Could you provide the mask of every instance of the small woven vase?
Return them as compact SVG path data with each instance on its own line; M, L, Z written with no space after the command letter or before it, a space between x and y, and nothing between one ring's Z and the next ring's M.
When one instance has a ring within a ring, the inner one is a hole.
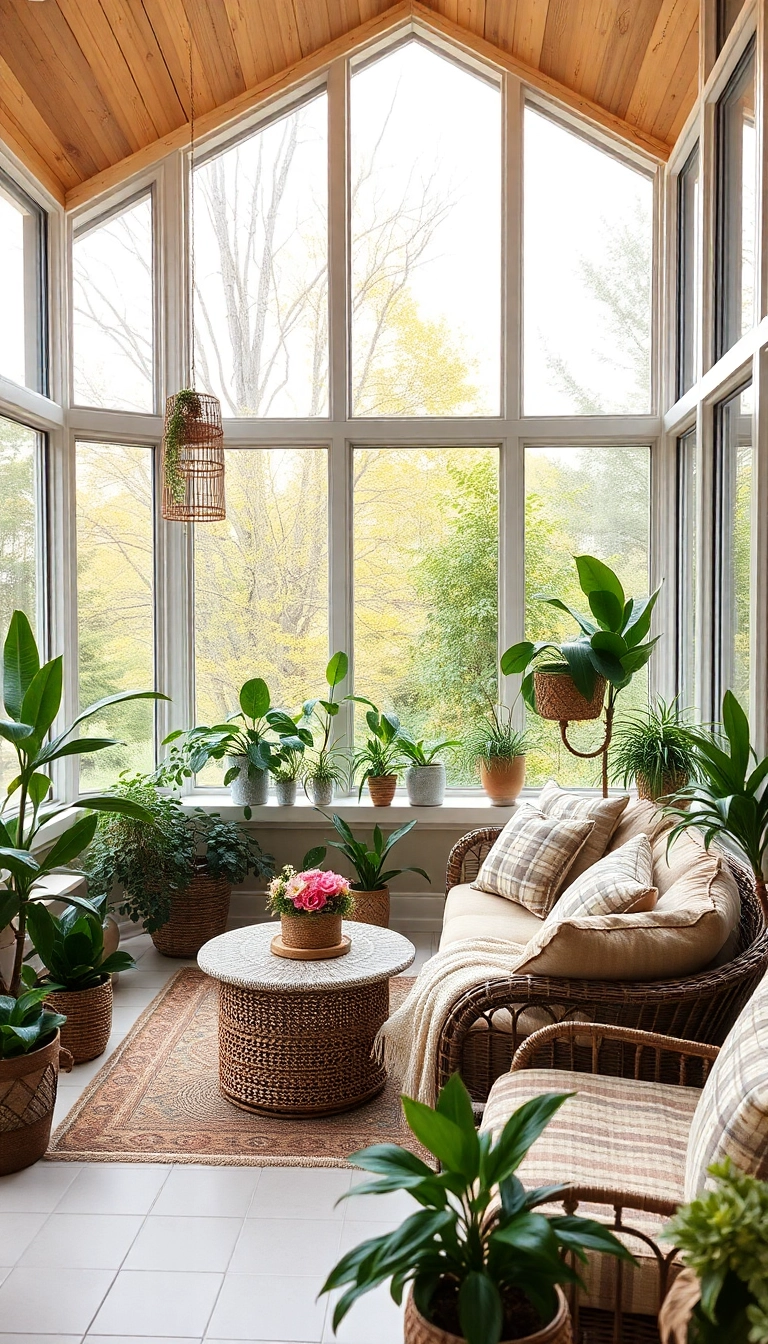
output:
M593 696L588 700L579 692L570 674L540 671L534 671L534 684L536 711L543 719L560 722L587 721L599 718L602 711L607 684L604 677L596 676Z
M367 780L369 795L374 806L390 806L397 788L397 775L386 775L375 777L369 776Z
M655 789L646 777L641 774L637 774L636 781L637 792L640 799L656 802L662 797L673 796L688 784L689 776L682 771L674 774L662 776L660 789Z
M0 1061L0 1177L26 1168L43 1156L48 1145L56 1097L59 1067L69 1071L72 1065L71 1057L61 1044L59 1032L45 1047L15 1058Z
M54 991L49 994L46 1001L53 1011L66 1015L67 1020L60 1030L62 1047L69 1050L76 1064L87 1062L103 1054L107 1046L112 1026L113 992L111 977L106 976L101 984L89 989L73 991Z
M385 928L389 927L390 907L390 899L389 888L386 886L376 890L358 890L354 888L350 888L354 901L354 909L347 919L356 922L364 923Z
M464 1344L463 1338L449 1333L430 1323L421 1315L414 1303L412 1292L409 1292L404 1319L404 1344ZM556 1286L555 1290L558 1298L558 1309L552 1321L541 1330L531 1335L519 1336L514 1344L573 1344L570 1313L566 1299L560 1287Z
M203 859L197 859L194 875L188 887L172 896L170 920L150 935L158 952L168 957L193 958L205 943L226 931L229 914L231 887L225 878L212 878Z
M342 938L342 916L338 914L320 914L281 915L281 935L283 944L294 949L315 950L339 946Z

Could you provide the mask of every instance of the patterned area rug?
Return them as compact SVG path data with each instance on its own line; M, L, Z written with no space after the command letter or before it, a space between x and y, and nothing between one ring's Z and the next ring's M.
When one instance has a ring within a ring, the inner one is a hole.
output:
M180 970L155 998L55 1132L47 1156L49 1160L101 1162L162 1162L237 1165L346 1166L347 1155L374 1142L396 1142L426 1157L404 1124L397 1086L389 1082L380 1097L354 1111L325 1118L299 1119L276 1118L246 1113L221 1096L218 1086L218 984L196 968ZM390 1002L393 1009L401 1002L414 980L400 977L390 981Z

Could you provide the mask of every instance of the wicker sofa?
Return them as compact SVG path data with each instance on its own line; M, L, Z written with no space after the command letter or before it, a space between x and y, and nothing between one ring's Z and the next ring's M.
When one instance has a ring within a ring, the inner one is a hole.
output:
M768 932L750 872L734 859L726 857L740 894L740 920L729 961L679 979L648 982L557 979L525 974L490 979L457 997L444 1024L438 1051L438 1087L458 1070L476 1102L484 1103L496 1078L508 1071L517 1048L530 1033L550 1023L571 1020L611 1024L719 1046L768 967ZM467 833L452 849L447 868L446 895L462 884L471 883L502 828L496 825ZM617 1041L605 1051L600 1069L621 1076L652 1076L641 1071L651 1066ZM572 1050L576 1049L576 1067L589 1068L590 1046L588 1036L580 1044L571 1042L561 1061L556 1047L552 1067L574 1067Z

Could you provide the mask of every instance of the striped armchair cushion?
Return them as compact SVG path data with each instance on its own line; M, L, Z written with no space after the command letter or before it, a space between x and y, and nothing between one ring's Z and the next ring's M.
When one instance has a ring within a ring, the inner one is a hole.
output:
M762 1179L768 1179L768 977L766 975L729 1033L707 1080L693 1118L686 1162L685 1181L685 1200L693 1199L707 1184L707 1167L728 1157L744 1172Z
M548 922L591 916L622 914L651 910L655 906L658 894L653 882L653 858L650 842L645 834L640 834L601 859L568 886L548 916Z
M562 821L547 817L532 807L522 806L505 826L483 863L473 886L477 889L501 896L524 906L543 920L552 908L567 872L592 831L594 823L591 819Z

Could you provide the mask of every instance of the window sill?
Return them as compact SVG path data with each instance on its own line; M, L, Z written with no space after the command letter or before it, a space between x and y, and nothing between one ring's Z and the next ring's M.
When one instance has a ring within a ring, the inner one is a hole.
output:
M252 821L266 826L327 829L328 823L324 812L338 814L346 821L372 826L378 823L384 826L415 820L421 825L437 829L455 829L457 825L467 826L503 825L513 813L515 806L496 806L482 793L449 795L440 807L411 806L404 792L398 791L392 804L386 807L375 807L365 795L359 802L354 795L338 798L322 812L302 795L293 806L279 806L272 797L266 805L252 807ZM226 820L242 820L243 808L233 804L228 790L199 790L182 798L183 805L191 810L198 807L207 812L217 812ZM539 794L537 789L524 791L519 801L530 801Z

